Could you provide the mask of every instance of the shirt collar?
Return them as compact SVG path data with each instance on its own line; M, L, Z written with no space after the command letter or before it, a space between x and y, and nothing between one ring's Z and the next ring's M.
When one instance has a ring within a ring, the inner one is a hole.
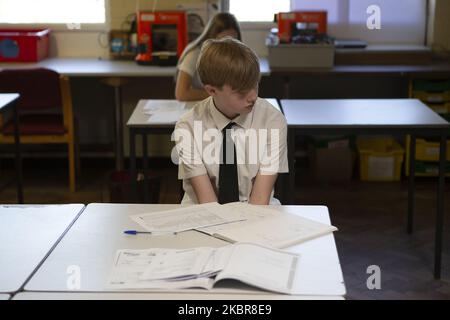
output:
M210 96L208 105L212 118L215 123L217 128L221 131L231 122L233 122L245 129L249 129L251 124L251 120L253 116L255 106L250 113L246 114L242 114L233 119L230 119L224 115L218 110L214 104L213 98Z

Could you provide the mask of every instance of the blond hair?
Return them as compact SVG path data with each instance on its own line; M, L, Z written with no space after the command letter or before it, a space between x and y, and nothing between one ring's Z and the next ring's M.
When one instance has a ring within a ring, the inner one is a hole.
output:
M243 92L256 88L260 79L260 75L259 60L254 51L238 40L228 37L221 39L212 39L208 40L203 44L197 64L197 69L203 85L211 85L221 89L224 85L229 85L234 91Z

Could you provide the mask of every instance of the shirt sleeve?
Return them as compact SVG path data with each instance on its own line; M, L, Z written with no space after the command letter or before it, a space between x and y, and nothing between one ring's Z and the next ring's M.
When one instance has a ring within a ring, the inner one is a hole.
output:
M185 72L191 76L192 77L194 77L196 72L196 65L198 56L196 53L197 49L193 49L195 50L192 50L184 57L182 61L178 67L179 70Z
M277 111L269 122L268 128L266 149L261 160L260 170L261 174L267 174L267 175L279 173L287 173L289 170L288 166L287 145L287 124L285 118L281 113Z
M195 142L193 134L192 129L186 122L179 122L176 126L174 132L174 139L176 144L176 148L178 159L179 167L178 176L179 179L189 179L198 176L202 175L207 174L206 168L202 160L201 153L198 146Z

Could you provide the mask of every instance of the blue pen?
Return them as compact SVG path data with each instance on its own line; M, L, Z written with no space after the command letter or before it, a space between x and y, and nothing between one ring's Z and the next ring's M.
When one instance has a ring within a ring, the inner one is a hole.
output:
M151 234L152 232L139 231L135 230L127 230L123 232L125 233L124 234L132 235L143 234Z
M130 230L126 230L125 232L124 230L124 234L132 235L143 234L152 234L156 235L161 234L159 235L166 234L171 234L175 235L177 234L176 232L164 231L149 232L145 231Z

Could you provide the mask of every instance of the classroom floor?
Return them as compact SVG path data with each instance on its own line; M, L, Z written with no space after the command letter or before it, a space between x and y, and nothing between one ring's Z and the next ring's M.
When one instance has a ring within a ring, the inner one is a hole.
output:
M356 178L349 182L331 183L316 182L309 176L306 165L299 162L297 169L302 180L297 181L295 193L296 204L316 204L328 206L333 224L340 229L334 234L347 288L347 299L450 299L450 234L449 230L450 210L450 187L447 179L442 280L433 280L434 225L436 202L436 184L434 179L417 179L416 194L415 230L413 235L407 235L405 229L408 184L405 178L402 182L382 183L361 182ZM54 159L46 161L31 159L25 159L24 167L25 202L30 203L80 203L109 202L108 178L114 165L111 159L103 160L83 159L82 165L83 170L79 180L79 190L75 193L70 192L67 185L66 160ZM158 171L163 178L161 188L160 203L176 203L180 201L179 184L177 180L177 170L175 166L158 165ZM366 282L369 276L366 268L371 265L378 265L381 269L381 290L368 290ZM0 185L14 177L12 162L3 159L0 163ZM16 203L15 184L10 184L0 192L0 203Z

